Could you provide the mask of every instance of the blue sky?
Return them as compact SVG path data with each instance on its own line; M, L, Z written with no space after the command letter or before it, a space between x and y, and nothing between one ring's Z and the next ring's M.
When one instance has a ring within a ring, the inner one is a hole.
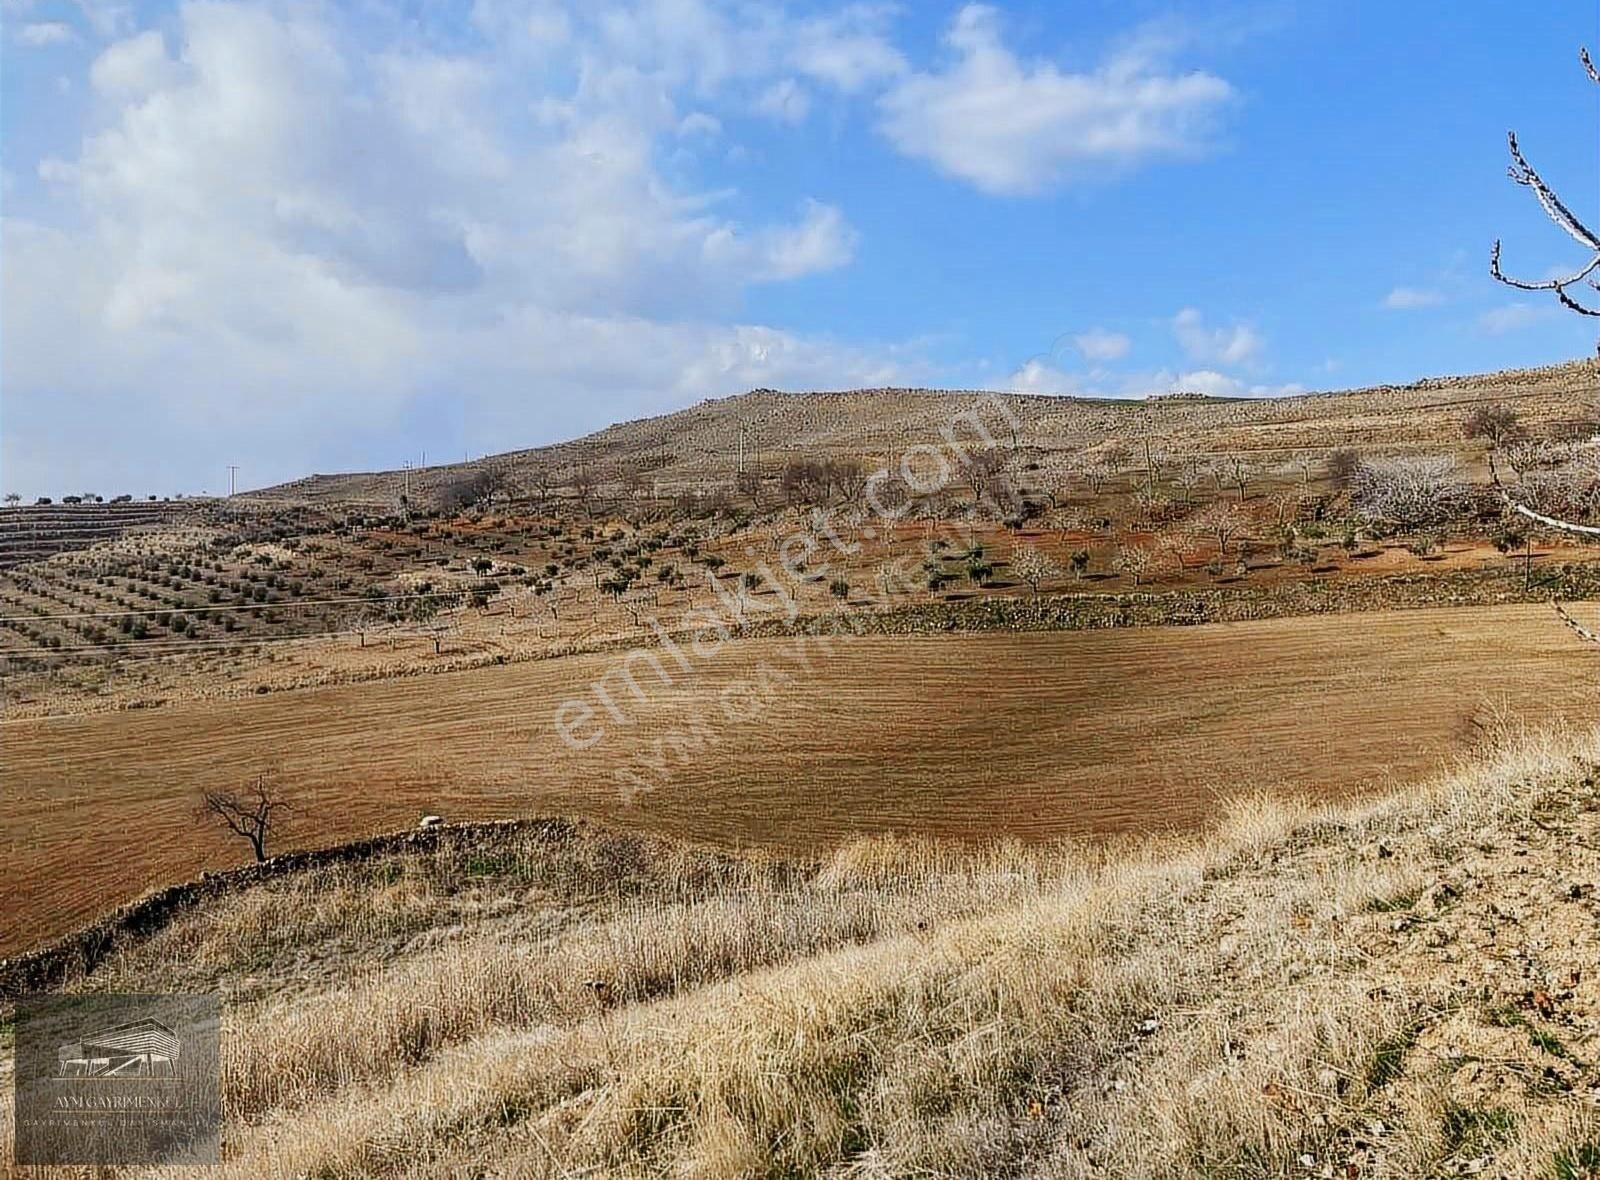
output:
M1209 3L828 4L701 0L139 4L105 0L0 0L0 483L26 494L217 491L236 462L243 484L530 446L757 386L802 389L898 384L1134 395L1178 389L1254 394L1345 387L1557 361L1593 352L1595 329L1544 298L1497 287L1485 273L1489 242L1503 236L1507 270L1539 279L1583 258L1505 175L1507 128L1580 214L1600 217L1600 96L1575 57L1600 31L1595 6L1293 0Z

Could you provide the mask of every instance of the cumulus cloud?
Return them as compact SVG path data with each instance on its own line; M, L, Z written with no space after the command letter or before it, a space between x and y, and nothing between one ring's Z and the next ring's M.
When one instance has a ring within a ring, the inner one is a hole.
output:
M1305 387L1297 383L1278 384L1250 383L1216 370L1202 369L1178 374L1167 383L1168 392L1191 392L1220 397L1273 397L1294 395L1306 392Z
M678 135L686 137L702 136L713 138L721 134L722 128L721 122L715 117L704 112L696 111L684 116L678 125Z
M1382 299L1382 307L1391 310L1417 310L1437 305L1443 301L1443 294L1435 290L1401 286L1393 289Z
M903 74L908 67L901 53L888 41L885 26L893 9L883 5L854 5L838 13L819 16L801 22L792 38L786 57L792 67L812 79L830 84L844 93L855 93L872 84Z
M1549 306L1538 306L1518 300L1486 311L1478 317L1478 325L1483 332L1492 335L1500 335L1524 329L1550 316L1553 312Z
M1094 362L1112 361L1125 357L1131 349L1131 341L1128 336L1097 327L1074 337L1074 344L1087 360Z
M1201 311L1190 306L1181 310L1173 319L1174 336L1192 359L1204 363L1232 365L1244 364L1257 359L1264 346L1264 340L1250 325L1237 323L1225 328L1212 328L1207 325Z
M1139 399L1158 394L1185 392L1217 397L1260 398L1290 396L1306 392L1306 387L1298 383L1253 382L1216 369L1121 371L1097 368L1081 373L1065 369L1046 356L1031 358L1004 379L1000 387L1009 391L1086 397Z
M1064 371L1042 360L1032 359L1025 363L1008 377L1005 383L1005 391L1041 394L1074 394L1084 391L1084 382L1077 375Z
M1235 95L1224 79L1203 72L1175 73L1166 66L1159 42L1149 38L1132 44L1089 73L1067 73L1049 61L1024 61L1003 44L997 11L978 3L961 8L943 37L954 58L942 71L907 73L880 98L880 131L905 155L929 161L941 171L989 193L1010 195L1042 193L1075 179L1117 171L1157 158L1193 156L1211 147L1222 114Z
M794 78L785 78L771 84L756 100L756 109L759 113L782 122L795 124L805 121L810 109L810 95Z
M107 114L74 155L41 168L56 187L61 223L0 220L0 312L7 326L0 376L7 391L6 467L12 478L78 483L113 464L131 480L154 469L129 453L201 456L177 463L210 463L229 440L257 456L254 479L293 477L307 465L362 461L364 440L401 438L410 422L432 423L483 450L592 429L597 402L608 416L635 417L748 387L877 384L929 375L901 355L743 322L740 297L752 284L784 282L849 264L857 237L837 205L804 199L791 216L749 220L720 213L726 194L683 190L659 172L657 143L713 128L680 112L676 85L616 61L582 70L575 92L547 109L532 133L503 96L520 80L517 62L407 50L369 53L313 8L267 9L223 3L184 6L167 39L150 31L110 44L91 66L89 79ZM58 429L63 416L103 431L98 449Z
M40 47L63 44L76 40L76 33L71 26L63 22L38 22L23 25L16 35L18 41L24 45L32 47Z
M161 33L151 30L115 43L100 54L91 65L89 76L91 88L105 98L127 102L137 101L173 82L178 75L178 66L168 56Z

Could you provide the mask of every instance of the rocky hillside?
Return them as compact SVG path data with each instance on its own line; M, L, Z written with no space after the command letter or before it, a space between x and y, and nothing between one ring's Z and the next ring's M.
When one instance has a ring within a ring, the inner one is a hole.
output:
M1370 450L1403 449L1460 440L1460 424L1474 401L1495 400L1513 404L1528 423L1558 431L1586 417L1600 391L1600 370L1592 361L1552 367L1422 381L1409 385L1268 399L1161 398L1149 402L905 389L793 394L766 390L704 402L674 414L620 424L570 442L409 473L413 496L426 497L466 473L492 466L504 471L512 485L527 491L541 471L564 487L580 468L602 481L628 472L663 486L732 479L742 441L747 460L772 469L794 455L886 456L912 446L940 443L940 431L964 412L999 395L1019 424L1014 443L1041 458L1091 447L1110 437L1150 438L1174 454L1245 451L1279 456L1346 445ZM395 504L407 477L394 471L312 476L250 495L260 501ZM1005 416L991 408L984 417L997 431Z

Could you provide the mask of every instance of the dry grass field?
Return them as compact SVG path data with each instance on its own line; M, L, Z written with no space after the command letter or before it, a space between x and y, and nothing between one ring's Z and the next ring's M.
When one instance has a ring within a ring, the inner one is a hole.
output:
M1548 720L1592 717L1600 663L1542 607L1510 607L1385 613L1194 627L1062 633L756 640L729 643L664 686L640 657L630 664L648 700L639 705L616 675L620 652L144 711L12 721L0 726L5 789L0 795L0 952L13 952L60 933L148 888L239 861L246 847L194 822L195 793L270 772L294 806L275 845L317 846L410 824L427 811L456 820L544 814L596 816L633 828L725 844L813 850L862 833L1045 837L1193 827L1215 813L1219 799L1260 787L1324 798L1433 771L1503 712ZM591 699L598 679L627 710L598 743L580 752L557 740L553 712L568 697Z
M223 1175L237 1178L628 1175L885 1177L978 1175L1260 1180L1279 1177L1591 1179L1600 1167L1600 900L1600 732L1586 726L1559 738L1524 734L1431 782L1356 803L1298 805L1252 796L1231 801L1204 835L1097 846L995 842L977 850L924 840L857 840L819 859L720 857L665 841L554 827L439 841L429 849L303 871L226 894L123 946L71 991L215 989L225 995ZM8 1121L8 1062L0 1059L0 1125ZM21 1175L0 1145L0 1175Z

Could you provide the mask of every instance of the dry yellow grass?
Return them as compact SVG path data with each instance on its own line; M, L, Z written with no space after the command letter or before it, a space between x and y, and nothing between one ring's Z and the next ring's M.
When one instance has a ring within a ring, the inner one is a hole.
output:
M1559 737L1525 733L1432 784L1365 802L1336 805L1244 797L1205 836L1095 847L997 845L981 851L926 841L857 841L817 862L726 858L612 837L559 848L498 847L494 873L473 873L458 853L329 871L261 886L184 919L80 984L98 989L212 982L226 991L227 1176L646 1175L1442 1176L1472 1174L1580 1180L1600 1167L1600 931L1594 894L1600 879L1600 728Z

